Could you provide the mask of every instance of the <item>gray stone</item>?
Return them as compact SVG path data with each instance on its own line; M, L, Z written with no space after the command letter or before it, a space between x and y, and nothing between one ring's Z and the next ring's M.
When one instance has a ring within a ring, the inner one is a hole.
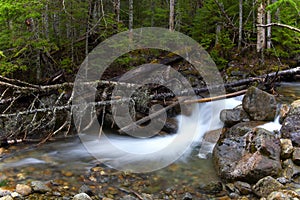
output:
M6 196L11 194L11 191L2 189L0 187L0 197Z
M297 165L300 165L300 148L299 147L295 147L293 153L292 158L293 162Z
M249 121L250 119L249 115L244 111L241 105L231 109L225 109L221 111L220 115L220 119L226 126L230 127L240 122Z
M283 138L287 138L291 139L294 146L299 147L300 147L300 100L296 100L298 101L294 101L291 105L291 107L285 119L282 124L282 127L280 131L282 135Z
M23 184L17 184L16 187L16 192L22 195L23 196L25 196L29 195L32 191L31 187L27 185Z
M138 199L130 195L126 195L124 196L119 200L138 200Z
M261 121L273 121L275 117L276 113L277 105L276 100L274 96L255 87L250 87L247 91L243 99L243 108L249 115L251 119Z
M280 139L281 145L281 157L282 159L286 159L290 158L292 154L294 149L292 143L293 142L289 139Z
M271 192L276 191L277 191L284 188L284 186L271 176L267 176L259 180L253 187L253 192L260 197L267 197Z
M85 193L78 193L80 194L76 194L73 198L73 200L92 200L90 196Z
M185 193L184 198L183 196L182 200L192 200L193 198L191 194L189 193Z
M244 181L250 183L255 183L260 179L266 176L271 176L279 174L281 170L280 151L280 141L275 135L264 129L259 128L255 128L243 136L237 136L225 138L221 138L216 145L213 152L213 159L219 176L223 179L227 181Z
M245 182L238 181L234 183L235 187L237 188L241 195L247 195L251 193L252 191L251 185L250 184Z
M51 190L52 189L48 187L44 182L40 181L32 181L31 184L32 189L34 192L43 193L50 192Z

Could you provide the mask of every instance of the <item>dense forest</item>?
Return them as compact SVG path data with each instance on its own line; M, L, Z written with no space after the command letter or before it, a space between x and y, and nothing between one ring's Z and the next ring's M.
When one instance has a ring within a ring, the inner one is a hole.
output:
M267 64L272 67L297 66L300 61L300 24L300 1L296 0L168 0L133 1L113 0L22 0L18 1L8 0L0 0L0 74L10 77L41 84L46 83L49 78L58 73L64 73L67 81L72 81L81 63L90 51L105 39L117 33L135 28L146 27L162 27L181 32L191 37L198 42L208 51L220 70L227 69L231 66L243 65L246 69ZM139 57L128 54L116 60L119 67L128 67L136 62L141 62Z

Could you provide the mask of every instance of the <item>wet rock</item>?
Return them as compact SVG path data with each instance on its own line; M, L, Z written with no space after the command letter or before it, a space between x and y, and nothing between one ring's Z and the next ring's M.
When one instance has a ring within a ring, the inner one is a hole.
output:
M51 190L52 189L48 187L44 182L38 181L32 181L31 184L32 189L34 192L43 193L50 192Z
M23 196L25 196L29 195L32 191L31 187L27 185L23 184L17 184L16 187L16 192L22 195Z
M167 118L167 119L162 130L168 133L176 133L178 130L178 122L176 118Z
M76 194L73 198L73 200L92 200L90 196L85 193L78 193L80 194Z
M79 189L79 193L85 193L89 195L90 196L94 196L94 194L92 190L91 191L91 187L90 189L87 185L82 185Z
M280 153L280 141L275 135L264 129L259 128L255 128L242 136L234 136L227 138L223 138L219 140L214 149L213 154L213 159L218 173L221 178L227 181L245 181L250 183L254 183L260 179L266 176L278 175L281 170ZM238 133L233 135L239 135Z
M280 131L282 135L283 138L287 138L291 139L294 146L299 147L300 147L300 100L296 100L298 101L294 101L291 105L291 107L287 115L287 116L283 122L282 127Z
M294 177L299 175L300 173L300 167L294 164L295 163L291 160L293 159L287 159L289 160L285 160L282 164L283 167L282 176L288 179L289 180L290 180Z
M270 121L274 120L276 113L277 105L276 100L274 96L263 91L255 87L250 87L247 91L243 99L243 108L249 115L251 119L261 121Z
M234 186L237 188L241 195L247 195L251 193L252 191L251 185L245 182L238 181L234 183Z
M293 142L289 139L280 139L281 147L281 157L282 159L286 159L290 158L292 154L294 149L292 143Z
M152 195L144 193L141 194L143 195L141 195L143 199L144 200L153 200L153 199Z
M257 196L262 197L267 197L271 192L276 191L277 191L284 188L284 186L271 176L267 176L259 180L253 187L253 191Z
M279 117L279 122L282 124L288 113L290 108L289 105L285 104L282 104L279 109L279 115L280 119Z
M182 200L192 200L193 198L193 196L189 193L185 193L184 198L183 196Z
M0 200L13 200L13 198L9 195L8 195L1 197Z
M130 195L126 195L124 196L119 200L138 200L138 199Z
M237 124L233 126L227 131L224 133L224 137L228 138L231 137L238 137L243 136L247 133L252 131L255 128L260 125L264 124L266 122L260 121L251 121L247 122L242 122Z
M294 149L292 157L293 162L297 165L300 165L300 148L298 147L294 148Z
M223 184L220 182L211 182L211 183L203 185L200 186L199 189L201 193L208 194L216 194L220 193L223 189Z
M243 110L242 106L238 106L232 109L225 109L221 111L220 115L220 119L226 126L230 127L240 122L249 121L249 115Z
M0 187L0 197L6 196L11 194L11 191L2 189Z
M20 194L16 192L12 192L10 195L11 197L15 199L16 198L21 198L21 194Z
M297 192L290 190L284 190L280 191L277 191L273 192L268 195L267 200L288 200L293 199L295 200L300 198L299 194Z

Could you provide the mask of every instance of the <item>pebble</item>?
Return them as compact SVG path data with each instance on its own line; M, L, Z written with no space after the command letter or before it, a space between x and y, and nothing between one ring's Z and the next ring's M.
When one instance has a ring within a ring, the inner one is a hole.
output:
M31 184L31 186L34 192L44 193L52 191L51 190L44 182L40 181L32 181Z
M0 200L13 200L13 199L10 195L6 195L6 196L0 198Z
M27 185L23 184L17 184L16 187L16 192L23 196L25 196L29 195L32 191L31 187Z
M78 193L80 194L76 194L73 198L73 200L92 200L90 196L85 193Z

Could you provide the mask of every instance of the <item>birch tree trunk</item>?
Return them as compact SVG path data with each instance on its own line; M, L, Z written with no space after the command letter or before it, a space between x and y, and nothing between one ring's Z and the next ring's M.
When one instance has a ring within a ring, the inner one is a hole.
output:
M116 23L117 21L119 24L120 20L120 0L114 0L114 9Z
M265 48L266 38L265 31L265 27L262 27L258 26L257 29L257 52L263 52L264 48ZM260 25L264 25L265 17L265 6L264 2L261 2L258 7L257 20L257 24Z
M169 23L169 29L170 31L174 31L174 23L175 19L174 21L175 7L175 0L170 0L170 8Z
M270 49L271 47L271 26L267 27L267 49ZM271 13L269 9L267 12L267 24L271 24ZM270 0L267 0L267 5L270 5Z
M239 30L238 45L238 49L242 48L241 47L242 42L242 38L243 30L242 32L243 24L243 0L239 0Z

